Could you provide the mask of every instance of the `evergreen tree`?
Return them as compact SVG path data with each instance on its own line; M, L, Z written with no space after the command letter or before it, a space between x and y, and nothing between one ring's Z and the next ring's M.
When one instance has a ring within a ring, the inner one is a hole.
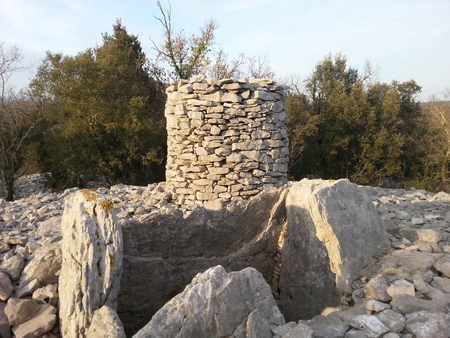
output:
M102 45L93 49L89 49L73 57L48 53L31 85L34 92L51 98L46 106L48 117L48 130L42 139L40 154L43 170L50 173L53 180L58 186L82 185L84 179L101 177L112 183L144 184L163 179L165 146L165 125L163 112L165 99L164 86L151 78L145 57L137 37L129 34L119 20L114 24L112 35L104 34Z
M411 115L418 114L414 96L418 88L413 81L400 84L395 82L390 85L367 81L368 77L359 75L358 70L347 66L347 59L339 54L334 57L328 55L323 61L317 64L313 72L307 79L305 85L305 93L288 96L286 101L289 118L290 148L290 173L292 178L297 179L311 175L335 179L344 177L361 184L375 184L381 179L388 176L403 177L404 169L405 147L408 131L416 128L417 120L407 120Z

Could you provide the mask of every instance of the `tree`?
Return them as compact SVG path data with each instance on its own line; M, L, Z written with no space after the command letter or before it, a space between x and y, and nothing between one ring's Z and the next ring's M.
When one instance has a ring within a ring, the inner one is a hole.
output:
M414 99L404 91L399 90L399 86L410 88L407 84L383 84L373 81L372 68L367 64L362 76L356 69L347 66L347 59L339 54L333 57L329 55L317 64L311 75L305 80L305 93L290 94L287 98L286 102L289 119L290 153L290 175L296 179L311 175L334 179L345 177L359 184L375 184L381 179L387 176L402 177L402 158L404 150L405 135L401 133L403 107L402 103L410 100L411 105L415 104Z
M175 80L182 79L188 79L195 75L205 72L206 67L211 63L207 56L214 41L214 32L217 27L216 22L212 19L206 22L200 29L200 33L187 38L184 34L182 30L177 33L172 29L171 7L169 2L169 10L164 11L159 0L157 4L160 10L162 18L154 17L162 24L164 31L164 43L160 46L152 40L154 47L158 54L158 59L168 63L173 70L172 75Z
M250 78L259 78L274 79L275 74L271 68L270 63L266 55L262 56L257 56L247 57L247 72Z
M243 72L242 69L246 62L246 58L243 53L239 54L235 59L230 60L228 55L222 48L213 52L213 59L210 63L206 69L205 75L209 77L218 79L233 78L239 78L243 76Z
M5 191L7 201L12 201L14 197L14 181L16 176L19 175L18 170L26 161L26 145L33 135L39 122L43 119L43 115L37 112L36 107L31 99L22 90L17 94L13 88L8 86L8 82L15 72L25 70L21 63L22 59L22 55L19 49L15 45L8 50L4 48L4 44L0 42L0 180Z
M320 168L315 167L315 163L305 161L305 158L312 158L317 151L317 147L314 146L322 116L317 115L313 115L310 102L306 95L302 93L289 93L286 98L286 109L288 116L289 126L288 130L289 138L289 172L292 179L300 178L305 173L318 172Z
M425 127L419 137L415 138L416 143L421 152L422 163L420 177L417 178L415 183L418 183L420 188L424 188L434 191L443 191L450 192L450 101L450 88L444 94L446 101L442 101L433 96L429 102L423 104L423 113L422 120Z
M150 74L160 71L151 70L136 36L128 34L119 19L113 27L113 35L103 34L103 44L93 49L89 49L72 57L48 52L31 85L35 92L50 98L46 105L48 129L42 141L40 149L40 157L44 171L49 172L57 186L64 187L76 185L80 186L86 178L102 177L110 183L145 184L163 179L166 135L165 137L164 104L165 100L164 85L153 79Z

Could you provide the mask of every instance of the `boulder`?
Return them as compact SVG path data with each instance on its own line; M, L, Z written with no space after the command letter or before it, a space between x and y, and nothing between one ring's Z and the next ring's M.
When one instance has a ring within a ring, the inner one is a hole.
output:
M422 279L427 282L431 282L434 274L430 274L430 270L436 261L443 256L442 254L416 251L397 250L383 257L378 261L373 264L371 264L361 270L360 274L369 278L372 278L378 275L384 275L388 282L392 282L396 280L405 279L412 282L415 279Z
M327 316L317 315L313 319L306 321L306 325L310 327L314 333L313 337L343 337L350 327L349 324L342 320L336 316Z
M10 298L8 301L6 306L4 310L9 322L13 326L17 326L27 321L32 318L35 313L39 310L39 305L36 300L26 299Z
M62 256L60 243L50 243L52 244L45 245L36 250L34 254L34 258L28 263L19 279L20 282L19 289L21 289L34 280L37 280L36 286L38 285L43 286L47 284L52 284L58 282L59 275L61 268Z
M380 255L388 249L390 245L384 225L371 200L364 190L346 180L331 181L317 180L304 180L291 184L286 200L288 234L282 250L282 269L280 277L280 307L288 320L296 320L313 316L339 307L341 294L353 292L351 286L361 268L376 256Z
M379 320L387 327L392 331L397 333L402 331L404 328L406 321L405 317L398 313L390 309L388 309L376 315Z
M33 292L32 298L37 300L41 302L45 302L51 305L56 306L59 298L58 291L58 285L56 284L49 284L44 287L37 289Z
M0 271L0 300L3 301L7 301L10 296L11 296L13 289L13 287L10 279L8 275L4 272Z
M40 287L40 283L37 278L32 279L32 280L24 282L20 285L18 290L16 291L15 295L17 298L21 298L28 295L32 294L34 291Z
M80 190L66 199L62 222L63 239L62 244L62 266L59 281L60 313L61 330L63 337L85 337L86 332L90 325L95 311L105 305L115 309L122 268L122 237L121 230L116 221L115 216L110 209L111 204L105 197L91 190Z
M9 276L12 281L16 281L20 276L21 272L25 265L23 260L19 255L15 255L5 260L4 260L0 266L0 270L4 272L9 275Z
M413 335L417 338L442 337L450 337L450 315L445 313L439 313L423 311L419 311L406 316L407 320L406 321L405 330Z
M38 310L31 319L13 328L12 330L16 338L17 337L39 337L48 332L53 328L56 322L56 308L48 304L41 304Z
M292 322L287 323L279 326L271 326L272 333L275 335L282 336L286 335L286 334L292 330L297 327L297 323L292 321Z
M426 311L447 312L447 304L439 301L435 301L423 299L421 299L410 295L400 294L394 296L391 302L391 305L394 310L399 312L403 314L409 314L418 311Z
M376 300L383 301L383 302L391 300L391 296L388 294L387 290L389 286L388 282L385 276L381 275L379 275L369 280L369 282L364 286L364 290L365 292L367 297Z
M437 276L435 276L432 281L431 286L432 286L440 290L449 294L450 294L450 279L448 278L441 277Z
M4 310L6 306L6 303L0 301L0 337L5 338L9 338L11 337L10 324L8 320L8 318L5 313Z
M403 280L399 280L393 281L393 282L386 290L389 295L389 296L393 297L394 295L403 294L407 294L413 296L415 296L415 289L414 284L411 283L406 280L402 279Z
M284 318L275 302L269 286L259 272L253 268L247 268L241 271L227 273L222 266L216 266L196 276L183 292L176 296L154 315L148 324L134 335L135 338L152 337L217 337L232 335L238 330L243 336L256 337L271 337L271 325L279 326L285 323Z
M312 338L316 336L314 336L314 332L308 325L301 323L299 323L296 327L291 330L285 335L283 335L283 338L296 338L300 337L305 338Z
M93 313L93 316L88 330L86 336L90 338L102 338L106 337L111 338L126 338L125 332L122 324L117 314L114 310L109 307L105 305L100 308Z
M389 328L384 325L376 316L359 315L354 318L351 324L354 327L364 332L367 337L371 337L375 338L379 337L388 332L389 332Z
M433 265L434 268L440 272L441 272L444 277L450 278L450 255L446 255L438 259Z
M412 242L419 241L435 243L439 242L441 235L442 234L438 231L433 229L416 229L404 228L399 230L400 235L401 235L407 239Z
M367 301L365 307L368 311L381 312L385 310L390 309L390 305L376 300L371 299Z

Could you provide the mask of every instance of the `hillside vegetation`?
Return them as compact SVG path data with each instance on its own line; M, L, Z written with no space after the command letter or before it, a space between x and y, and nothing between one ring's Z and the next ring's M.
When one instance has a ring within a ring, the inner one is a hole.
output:
M7 86L10 76L20 68L21 55L17 48L7 49L2 43L0 51L1 102L0 111L0 179L7 200L13 200L14 179L25 173L39 172L47 174L47 184L57 189L84 185L87 180L103 180L108 184L121 183L143 185L164 180L166 148L166 136L164 112L165 89L170 80L178 80L186 73L176 71L184 68L187 61L190 70L186 76L221 74L225 76L274 76L265 58L243 58L229 61L221 50L215 61L208 58L213 43L215 24L208 22L197 38L185 39L167 30L172 28L162 19L166 40L163 46L155 46L169 65L169 69L163 69L159 60L153 61L147 58L137 37L128 33L119 19L113 26L113 34L103 33L103 44L71 56L49 52L42 61L28 89L16 92ZM298 180L305 177L320 177L326 179L348 178L355 183L375 185L392 182L434 191L438 190L449 191L450 137L450 103L436 100L421 104L417 99L421 89L415 81L380 83L369 63L362 71L349 66L346 57L339 54L326 56L317 63L304 82L294 84L286 98L286 106L289 119L290 154L289 174L291 179ZM182 52L185 57L171 60ZM163 19L170 20L170 14Z

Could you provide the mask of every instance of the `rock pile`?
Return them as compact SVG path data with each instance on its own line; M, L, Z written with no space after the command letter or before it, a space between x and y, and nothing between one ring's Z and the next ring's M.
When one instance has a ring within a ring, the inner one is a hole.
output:
M222 201L226 202L240 198L247 198L260 192L264 186L283 186L287 180L288 149L287 118L284 102L286 87L264 79L235 81L231 79L219 80L199 77L189 80L182 80L166 88L167 96L166 111L168 139L168 156L166 170L166 180L169 186L175 188L173 197L178 205L205 204L219 209Z
M279 318L275 321L258 307L249 308L250 316L243 316L240 324L235 327L236 336L244 337L257 330L259 337L410 337L450 337L450 316L447 311L450 297L450 196L444 193L434 194L419 190L397 190L368 187L361 187L371 198L375 207L386 224L391 252L367 265L359 274L348 292L341 295L340 310L285 323ZM13 335L18 337L29 336L60 337L57 319L58 283L61 267L61 218L64 198L73 193L77 189L58 194L46 191L37 191L28 196L13 202L0 201L0 337L9 337ZM109 196L118 217L118 224L127 224L131 218L136 222L145 221L149 214L177 209L171 198L171 192L165 189L164 183L147 187L136 187L120 185L108 189L102 188L97 191ZM210 299L221 290L226 293L219 282L215 283L217 289L206 290L204 282L229 280L233 276L252 274L251 280L257 279L253 272L225 273L221 268L214 268L193 280L184 292L169 302L162 313L155 315L153 322L176 317L172 305L185 304L184 311L206 321L207 312L201 310L201 306L189 308L184 296L197 290L203 290L201 294ZM99 312L93 321L102 323L104 316L110 310L106 308ZM260 289L265 290L270 287L261 282ZM234 311L228 311L232 320L238 320L233 315ZM225 316L219 322L224 322L229 319Z

